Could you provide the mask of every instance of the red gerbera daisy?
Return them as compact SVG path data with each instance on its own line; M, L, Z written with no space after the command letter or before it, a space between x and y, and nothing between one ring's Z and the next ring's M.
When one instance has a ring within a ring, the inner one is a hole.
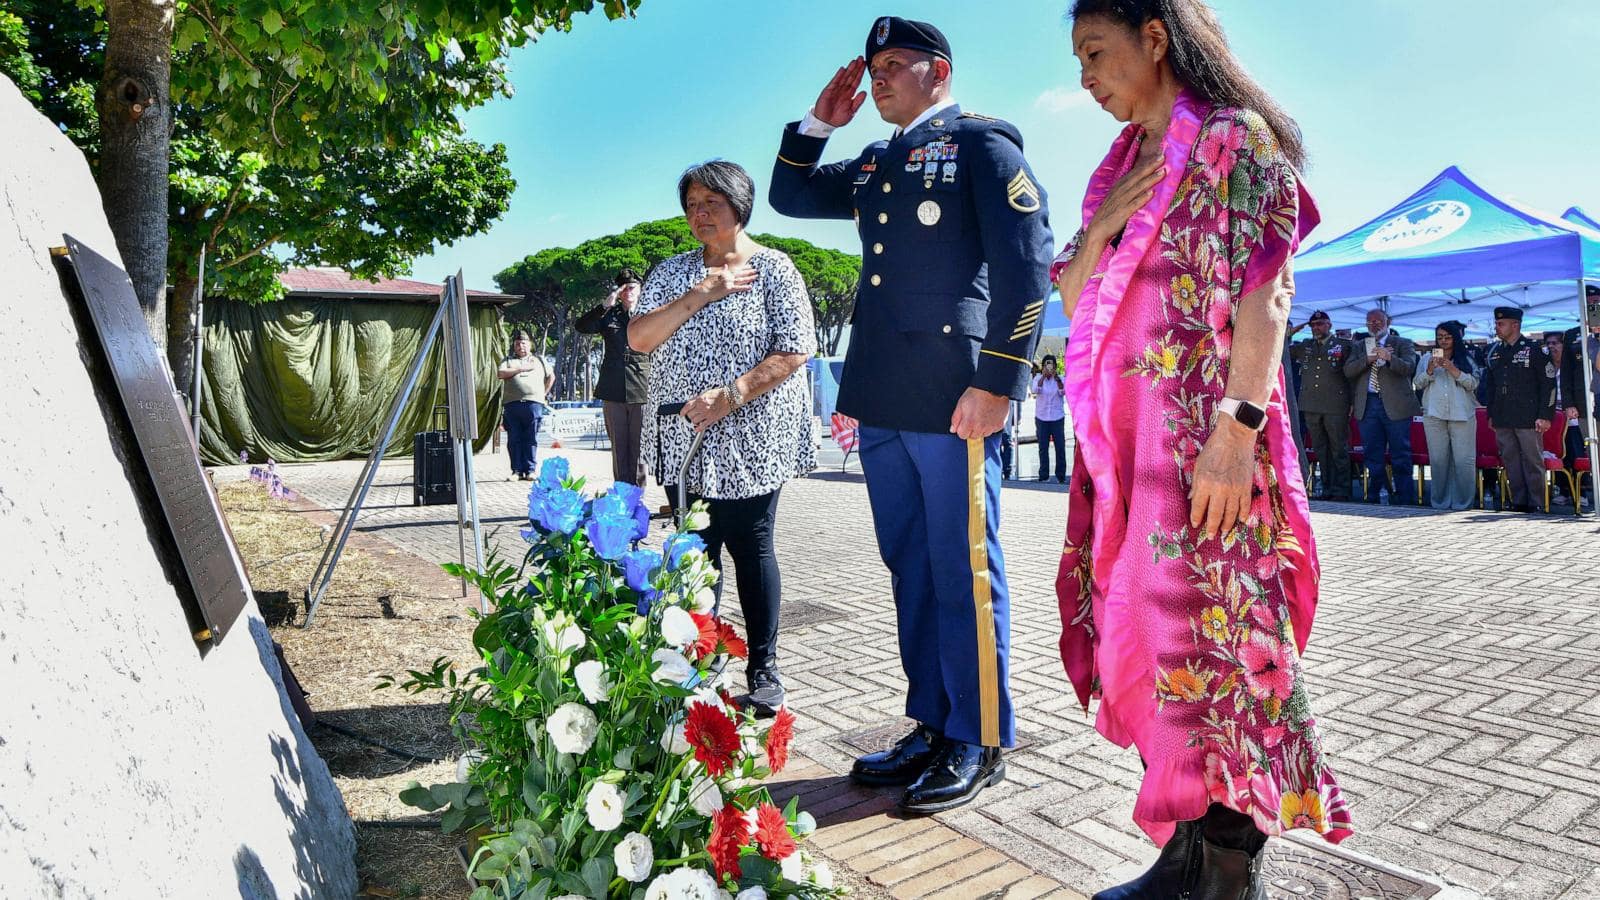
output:
M757 809L757 823L754 839L761 853L770 860L781 861L793 853L797 845L788 828L788 824L783 812L771 803L764 803Z
M785 707L780 707L766 736L766 750L771 773L779 773L786 766L789 754L789 745L793 736L793 729L797 718Z
M713 815L711 832L707 845L707 851L712 860L719 879L730 878L737 879L743 876L739 861L741 849L749 843L749 824L743 812L730 802Z
M693 702L689 705L684 737L694 749L696 759L705 766L708 773L714 777L720 776L732 766L733 756L741 747L735 721L722 711L707 703Z
M718 634L722 647L731 657L744 659L748 657L748 647L746 643L738 634L734 627L726 622L718 621Z
M716 650L720 636L719 625L715 618L706 614L690 612L691 619L699 629L699 636L689 649L696 660L702 659Z

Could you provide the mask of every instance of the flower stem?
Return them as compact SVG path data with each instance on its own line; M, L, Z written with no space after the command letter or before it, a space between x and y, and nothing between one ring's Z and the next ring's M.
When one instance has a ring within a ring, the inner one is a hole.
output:
M648 835L652 827L672 785L676 783L692 757L692 754L685 754L664 785L661 793L652 808L641 830L641 834Z

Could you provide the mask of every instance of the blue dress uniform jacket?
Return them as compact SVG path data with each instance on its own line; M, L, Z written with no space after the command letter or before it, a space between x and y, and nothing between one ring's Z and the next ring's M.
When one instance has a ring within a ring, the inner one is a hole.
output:
M1023 156L1021 134L1010 123L961 111L955 104L891 140L872 143L851 161L818 165L827 139L800 135L797 122L786 127L771 183L769 201L782 214L804 218L855 218L863 246L863 265L837 408L867 425L905 431L947 433L958 398L970 386L1018 400L1024 399L1048 285L1048 269L1053 253L1046 200Z

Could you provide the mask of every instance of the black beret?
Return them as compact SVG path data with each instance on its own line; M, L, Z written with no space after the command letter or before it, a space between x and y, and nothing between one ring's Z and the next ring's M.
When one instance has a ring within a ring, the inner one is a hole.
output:
M1330 317L1326 311L1318 310L1312 313L1307 321L1331 321Z
M875 54L887 49L900 48L930 53L952 62L951 48L946 38L939 29L929 23L888 16L878 19L867 39L865 57L869 63Z
M1511 319L1521 322L1524 317L1524 312L1520 307L1505 306L1495 308L1494 315L1495 319Z

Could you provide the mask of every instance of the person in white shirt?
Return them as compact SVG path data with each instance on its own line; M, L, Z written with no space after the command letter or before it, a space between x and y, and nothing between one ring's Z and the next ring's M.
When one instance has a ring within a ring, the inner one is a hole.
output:
M1046 355L1041 362L1041 372L1032 379L1030 392L1035 399L1035 413L1039 460L1039 481L1047 482L1050 470L1049 444L1054 443L1056 452L1054 472L1057 483L1065 484L1067 480L1065 441L1064 383L1058 371L1054 355Z

